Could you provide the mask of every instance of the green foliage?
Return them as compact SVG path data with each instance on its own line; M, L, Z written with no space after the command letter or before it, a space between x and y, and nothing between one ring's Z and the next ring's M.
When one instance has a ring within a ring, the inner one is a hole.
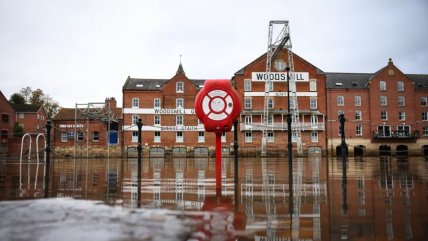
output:
M20 126L19 122L15 122L14 126L14 130L13 130L15 138L16 137L22 137L24 134L25 133L23 128L24 127Z
M53 98L46 94L40 89L32 90L32 88L30 87L26 87L21 89L18 93L15 93L11 96L10 101L11 103L22 104L27 104L42 105L46 111L48 119L52 119L59 111L60 107L58 102L52 99Z

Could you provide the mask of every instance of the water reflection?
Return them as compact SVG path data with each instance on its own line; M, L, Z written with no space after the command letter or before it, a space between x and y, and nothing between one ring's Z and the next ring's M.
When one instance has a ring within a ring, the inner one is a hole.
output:
M428 162L421 158L399 158L387 156L378 158L368 158L328 159L319 157L303 158L295 158L292 167L292 183L289 183L287 159L255 158L239 159L239 178L235 178L233 159L226 158L222 159L222 196L217 198L215 187L215 160L208 158L178 158L168 159L160 158L142 159L141 196L138 200L138 181L137 159L58 159L53 161L51 185L49 195L53 197L71 197L79 199L102 200L108 204L134 208L140 207L175 210L178 216L191 217L202 223L197 232L207 239L222 238L227 240L236 237L241 240L288 240L292 239L319 240L428 240L428 209L424 208L428 203ZM22 164L5 162L0 164L0 199L5 200L40 197L43 192L44 163L32 162Z

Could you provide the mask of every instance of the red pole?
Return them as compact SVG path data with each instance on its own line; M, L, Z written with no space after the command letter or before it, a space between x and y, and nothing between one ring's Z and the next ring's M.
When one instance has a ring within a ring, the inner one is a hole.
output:
M216 196L221 196L221 173L222 167L221 163L222 159L221 150L221 132L216 132L216 152L215 150L216 156Z

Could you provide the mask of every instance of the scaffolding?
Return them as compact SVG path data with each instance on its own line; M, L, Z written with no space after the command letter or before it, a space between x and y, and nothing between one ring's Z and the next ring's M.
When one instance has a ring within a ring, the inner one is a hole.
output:
M301 133L299 119L299 113L297 97L297 91L294 72L294 65L289 26L289 22L284 20L269 22L268 46L267 52L266 71L268 73L272 71L272 64L280 51L285 48L287 50L288 58L288 63L285 63L289 69L289 87L288 91L290 95L289 98L290 104L289 102L290 109L288 110L292 118L292 129L286 131L292 131L293 138L297 143L298 154L302 156L302 150ZM262 156L266 156L267 132L269 128L270 118L270 101L271 97L270 92L273 91L272 87L272 80L268 78L265 82L265 90L264 103L263 120L262 143L261 152Z
M75 108L74 131L74 158L78 157L77 156L77 151L78 147L84 146L79 144L78 138L86 138L86 157L89 157L89 147L90 127L89 122L92 120L97 120L102 122L107 123L107 133L106 137L107 149L107 155L110 156L110 143L111 123L114 122L118 123L118 120L112 110L110 102L92 102L81 104L76 103ZM80 117L85 117L87 121L78 123L78 117L80 120ZM80 150L80 156L83 156L83 148L79 148Z

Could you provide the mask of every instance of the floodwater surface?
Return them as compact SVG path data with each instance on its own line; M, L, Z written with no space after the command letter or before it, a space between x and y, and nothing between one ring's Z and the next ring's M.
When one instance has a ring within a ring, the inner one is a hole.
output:
M143 158L140 183L138 179L138 159L56 159L51 162L51 169L47 192L48 198L44 198L45 191L44 164L33 161L4 161L0 163L0 240L64 240L65 235L70 240L275 240L428 240L428 162L421 158L398 159L394 157L331 159L321 157L294 158L290 178L287 158L239 158L237 173L233 158L222 158L221 195L216 191L215 158Z

